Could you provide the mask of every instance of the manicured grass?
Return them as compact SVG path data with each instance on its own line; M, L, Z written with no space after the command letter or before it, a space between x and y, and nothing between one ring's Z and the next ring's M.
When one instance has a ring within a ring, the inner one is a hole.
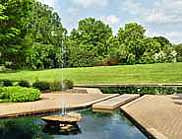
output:
M73 80L75 84L116 84L137 83L182 83L182 63L175 63L167 64L169 63L165 63L163 64L157 64L135 65L124 65L120 66L104 67L79 68L77 68L57 69L38 71L19 71L12 73L0 73L0 79L21 80L27 80L33 82L37 79L45 81L48 81L61 80L63 71L64 79L68 79Z

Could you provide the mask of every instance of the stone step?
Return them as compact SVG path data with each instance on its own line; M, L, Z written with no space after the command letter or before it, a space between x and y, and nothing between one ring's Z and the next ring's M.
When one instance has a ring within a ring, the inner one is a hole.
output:
M132 101L133 100L134 100L140 97L140 95L136 94L123 94L125 95L121 95L117 97L101 102L93 105L92 107L93 111L97 111L97 112L101 111L99 112L105 112L103 111L107 112L111 111L121 106L122 105L123 105Z

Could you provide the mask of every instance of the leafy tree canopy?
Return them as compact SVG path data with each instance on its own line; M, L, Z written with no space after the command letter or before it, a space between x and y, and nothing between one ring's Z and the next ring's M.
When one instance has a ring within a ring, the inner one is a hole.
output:
M96 61L103 58L107 53L108 49L107 43L106 43L109 38L112 37L112 30L109 26L104 24L102 21L94 19L95 18L87 18L80 21L79 22L78 29L73 29L73 30L70 35L68 41L69 41L68 45L69 49L69 60L70 66L92 66L96 64L97 63Z

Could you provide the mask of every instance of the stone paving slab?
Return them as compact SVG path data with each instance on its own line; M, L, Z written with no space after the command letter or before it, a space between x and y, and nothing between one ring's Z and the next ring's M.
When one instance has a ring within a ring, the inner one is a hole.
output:
M0 118L12 117L16 116L32 114L32 113L36 114L37 113L57 111L62 107L63 103L65 103L67 108L68 106L70 109L83 108L91 106L91 105L104 100L115 97L116 95L101 94L99 93L82 94L64 93L60 93L56 92L58 93L50 93L42 94L41 96L41 100L35 102L17 103L0 103Z
M121 107L122 110L139 124L147 131L151 134L158 139L182 139L182 95L160 96L146 95L136 100Z
M92 108L94 111L97 111L102 110L100 111L104 110L108 110L111 111L119 107L120 107L120 106L132 101L132 100L136 99L140 97L138 94L123 94L125 95L120 95L114 98L98 103L93 105Z
M87 93L90 94L94 94L92 93L97 94L104 94L99 90L101 89L95 88L86 88L74 87L74 89L81 90L81 91L86 90Z

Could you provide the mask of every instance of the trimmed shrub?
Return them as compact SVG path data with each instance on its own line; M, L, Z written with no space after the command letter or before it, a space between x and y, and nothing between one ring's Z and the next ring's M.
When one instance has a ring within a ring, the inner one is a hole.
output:
M57 81L53 81L55 82L50 83L50 90L53 91L61 91L62 90L62 86L61 82Z
M25 87L29 88L31 86L29 82L24 80L23 80L19 82L18 81L18 86Z
M0 89L0 93L1 99L9 99L10 93L9 95L10 92L8 90L9 87L1 87Z
M51 83L50 84L50 90L53 91L60 91L65 90L72 89L74 84L73 83L72 81L68 80L64 80L63 83L59 81L55 81Z
M2 87L1 89L0 87L0 92L2 99L8 99L12 102L28 102L38 100L40 97L40 91L36 89L31 88L19 87Z
M126 86L124 87L100 87L100 89L103 93L108 94L116 94L114 93L119 94L117 93L122 94L138 94L143 95L148 94L153 95L157 95L161 94L166 95L170 95L176 93L177 93L177 91L175 87L151 87L147 86L149 87L144 87L130 86Z
M13 86L13 85L12 81L8 80L3 80L2 82L2 86L8 87L9 86Z
M5 93L3 89L1 87L0 90L0 99L4 99L5 97Z
M71 89L72 89L74 85L73 81L69 80L64 80L63 83L64 87L63 88L64 90Z
M50 84L48 82L42 81L36 81L35 84L34 82L32 86L35 88L40 90L41 91L46 91L50 89Z

